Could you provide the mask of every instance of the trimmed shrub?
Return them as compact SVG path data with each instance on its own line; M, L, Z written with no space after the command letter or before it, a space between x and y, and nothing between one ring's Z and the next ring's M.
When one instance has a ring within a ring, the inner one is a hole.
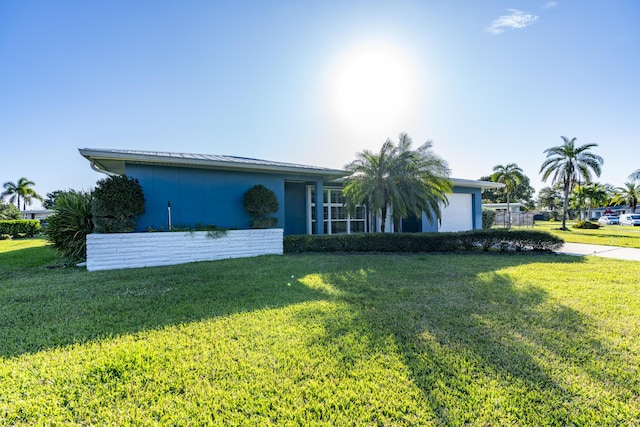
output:
M599 223L595 223L585 220L580 220L575 225L574 223L573 228L582 229L599 229L600 227Z
M497 229L495 230L476 230L464 232L448 233L370 233L323 235L293 235L284 237L284 252L294 253L299 252L444 252L460 250L474 250L480 248L486 251L494 247L502 251L510 249L520 250L549 251L559 249L565 241L546 232L530 230L515 230Z
M10 235L12 238L31 237L35 236L39 232L41 227L39 220L0 220L0 234Z
M93 197L91 210L96 233L108 233L129 232L134 231L136 226L135 218L144 213L145 209L144 205L145 201L142 187L137 179L128 177L124 176L112 176L99 181L96 188L93 192Z
M55 213L47 218L47 226L45 230L48 240L52 242L54 247L64 255L70 258L79 260L86 259L86 235L93 231L93 227L91 211L92 197L91 193L79 192L71 190L61 192L58 194L52 207Z
M490 229L493 227L497 213L496 211L489 209L483 209L482 212L482 229Z
M266 216L274 213L279 210L279 205L276 194L271 190L261 184L257 184L249 189L244 195L243 202L243 206L252 218L251 225L252 228L269 228L277 226L277 218Z

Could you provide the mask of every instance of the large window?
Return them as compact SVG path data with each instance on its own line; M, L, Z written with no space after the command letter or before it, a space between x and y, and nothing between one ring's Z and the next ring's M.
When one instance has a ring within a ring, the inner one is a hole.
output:
M363 206L358 206L353 215L349 215L346 209L343 205L344 201L341 189L335 188L323 189L324 206L323 204L324 218L324 234L352 233L361 232L366 231L366 214ZM307 186L308 195L307 200L309 200L307 212L308 213L307 230L309 234L316 234L316 219L315 208L316 204L315 189L313 186Z

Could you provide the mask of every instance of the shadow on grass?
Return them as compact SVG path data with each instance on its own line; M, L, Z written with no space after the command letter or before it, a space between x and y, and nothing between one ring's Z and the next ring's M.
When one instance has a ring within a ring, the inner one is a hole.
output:
M60 268L48 269L41 261L56 262L55 254L51 248L35 248L15 251L0 259L5 263L17 263L18 267L6 265L0 268L3 277L0 288L0 357L9 357L36 352L50 348L85 342L242 312L281 307L301 302L327 298L322 291L293 285L292 272L287 271L294 263L282 263L282 257L267 257L186 264L176 266L96 272L91 273L79 268ZM32 258L40 261L23 261Z
M341 316L306 313L303 322L323 322L325 333L311 339L313 345L335 347L346 370L366 354L379 354L392 340L410 378L429 405L436 424L447 425L481 424L587 425L595 412L612 425L614 420L601 416L620 407L620 390L630 390L630 399L637 398L638 384L632 358L625 360L599 332L595 320L551 298L543 289L512 278L505 269L539 263L541 268L586 263L581 257L531 254L471 254L355 255L286 255L190 264L177 266L89 273L82 269L45 269L42 265L29 267L0 283L0 356L11 357L46 349L234 314L281 307L312 301L339 302ZM310 284L307 278L322 279Z
M352 265L356 270L349 273L342 269L324 274L324 280L340 290L355 314L351 329L363 331L363 340L372 344L371 353L376 351L375 345L389 336L393 337L415 384L421 389L433 412L437 424L448 425L484 424L563 425L585 425L596 419L616 424L624 413L610 404L630 393L631 399L640 389L633 362L612 350L613 345L604 339L595 320L550 298L546 292L538 287L516 282L500 270L532 262L573 264L583 262L582 258L558 256L534 256L524 255L468 255L459 269L444 255L436 255L377 258L373 262L354 257ZM345 331L345 324L331 320L327 324L327 346L338 339ZM392 276L377 273L393 268L398 272Z
M54 249L49 246L39 246L12 250L5 252L0 252L0 285L9 278L36 274L58 260L59 258Z

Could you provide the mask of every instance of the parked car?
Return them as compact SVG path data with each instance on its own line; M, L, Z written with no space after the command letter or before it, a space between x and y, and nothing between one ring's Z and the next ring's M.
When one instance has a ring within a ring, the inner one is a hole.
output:
M621 215L620 216L620 225L640 226L640 214L623 214Z
M603 215L598 219L598 223L602 225L615 225L619 224L619 220L618 216L612 215Z

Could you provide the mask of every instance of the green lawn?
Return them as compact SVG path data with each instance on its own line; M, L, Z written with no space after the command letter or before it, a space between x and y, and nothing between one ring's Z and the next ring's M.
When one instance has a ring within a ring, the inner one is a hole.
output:
M556 221L536 221L533 229L547 231L560 237L566 242L575 243L583 243L634 248L640 248L640 227L613 225L602 226L598 229L590 230L572 228L576 221L567 221L568 230L560 230L562 222Z
M416 254L408 255L288 255L200 263L178 266L89 273L80 268L62 268L54 252L37 240L0 242L0 425L247 425L251 426L422 425L638 425L640 413L640 262L527 253Z

